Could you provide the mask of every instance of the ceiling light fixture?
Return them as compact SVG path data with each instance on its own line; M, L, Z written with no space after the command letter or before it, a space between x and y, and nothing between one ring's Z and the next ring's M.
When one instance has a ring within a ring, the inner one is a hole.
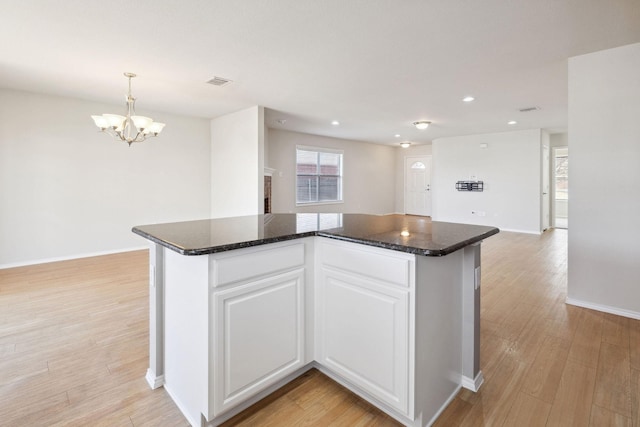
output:
M340 124L340 122L336 120L334 120L330 123L335 126L341 125Z
M409 148L411 145L411 143L407 141L403 141L405 142L400 143L400 146L403 148Z
M92 118L101 131L111 135L115 138L128 143L129 147L133 142L142 142L148 137L155 137L159 135L165 125L164 123L155 122L149 117L135 115L135 99L131 94L131 79L137 76L133 73L123 73L129 79L129 89L126 98L127 111L126 116L113 114L91 115Z
M429 121L415 121L417 122L413 122L413 124L417 129L422 130L429 128L427 127L432 123Z
M463 102L471 102L475 100L476 99L472 96L467 96L462 99Z
M394 136L395 138L399 138L402 136L399 134L395 134Z
M511 120L513 121L510 121L506 124L510 125L514 125L517 124L517 121Z

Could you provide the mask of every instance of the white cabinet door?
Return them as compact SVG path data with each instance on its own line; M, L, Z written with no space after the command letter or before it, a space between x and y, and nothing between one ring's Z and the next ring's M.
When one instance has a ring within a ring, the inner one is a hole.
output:
M404 414L409 415L409 295L409 290L395 285L387 285L366 277L325 267L321 271L321 282L318 287L318 312L316 332L319 336L319 362L365 391Z
M216 416L261 391L304 365L304 268L273 276L221 291L212 292L212 340L210 346L210 364L210 385L213 389L209 396L213 409L211 416Z

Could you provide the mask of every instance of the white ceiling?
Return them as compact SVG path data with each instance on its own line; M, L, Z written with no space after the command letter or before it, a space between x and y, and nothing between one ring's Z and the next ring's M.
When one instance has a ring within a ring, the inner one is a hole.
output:
M438 137L535 128L561 131L567 128L567 58L640 41L640 0L135 0L0 0L0 87L67 96L123 105L126 88L125 70L139 74L132 85L139 115L148 110L210 118L256 105L266 106L268 127L395 145L404 139L423 144ZM224 88L204 84L216 75L235 81ZM411 122L422 119L434 122L425 132L414 129ZM540 111L521 113L517 109L539 105ZM460 100L468 94L477 98L467 105ZM517 126L507 126L508 120L518 120ZM331 126L332 119L341 121L339 126Z

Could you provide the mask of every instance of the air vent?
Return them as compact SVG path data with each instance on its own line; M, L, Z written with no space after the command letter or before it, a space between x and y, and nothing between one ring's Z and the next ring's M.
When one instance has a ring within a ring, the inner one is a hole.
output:
M520 112L528 112L540 110L540 107L536 106L531 107L523 108L519 109Z
M209 84L216 86L224 86L228 84L232 83L232 81L228 79L216 76L214 78L206 82Z

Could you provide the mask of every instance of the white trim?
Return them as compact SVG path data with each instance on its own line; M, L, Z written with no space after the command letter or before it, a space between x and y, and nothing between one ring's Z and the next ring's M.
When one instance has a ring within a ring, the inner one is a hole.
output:
M296 145L296 150L314 151L318 152L322 152L338 154L344 154L344 150L340 149L336 149L323 147L310 146L300 145Z
M165 382L164 375L157 376L153 370L149 369L148 368L145 378L148 384L151 388L152 389L156 389L163 386Z
M581 307L598 311L612 314L630 318L640 320L640 312L637 312L616 307L598 304L567 297L564 303L571 305Z
M500 231L511 232L527 234L540 235L542 235L543 231L538 231L524 230L514 229L500 228Z
M300 203L296 202L296 207L313 206L323 205L344 204L344 203L343 199L339 201L334 201L316 202L312 202ZM303 212L298 212L301 213L305 213Z
M385 403L352 383L350 381L339 375L334 373L331 369L314 360L311 365L328 377L349 390L374 406L381 411L398 421L404 425L411 425L411 419L417 417L415 412L411 418ZM436 416L440 414L445 409L449 402L448 400L447 403L443 405L437 413ZM459 388L459 386L453 396L455 397Z
M538 235L538 236L543 234L543 231L535 231L527 230L513 229L503 228L498 226L494 226L499 228L501 232L510 232L527 234ZM438 219L431 217L433 222L452 222L454 221L450 221ZM475 225L486 226L483 224L479 224L465 223L457 222L455 223L462 224Z
M468 390L473 392L477 392L480 388L484 382L484 378L482 372L483 371L479 371L474 380L468 377L463 375L462 378L461 386Z
M239 404L203 423L202 425L208 427L218 426L258 402L307 372L314 367L312 363L309 363L301 368L249 398Z
M94 252L82 254L78 254L59 257L40 259L14 263L0 264L0 270L4 269L27 266L55 262L79 259L92 257L106 255L144 250L148 250L148 246L139 246L141 247L126 248L114 250Z

